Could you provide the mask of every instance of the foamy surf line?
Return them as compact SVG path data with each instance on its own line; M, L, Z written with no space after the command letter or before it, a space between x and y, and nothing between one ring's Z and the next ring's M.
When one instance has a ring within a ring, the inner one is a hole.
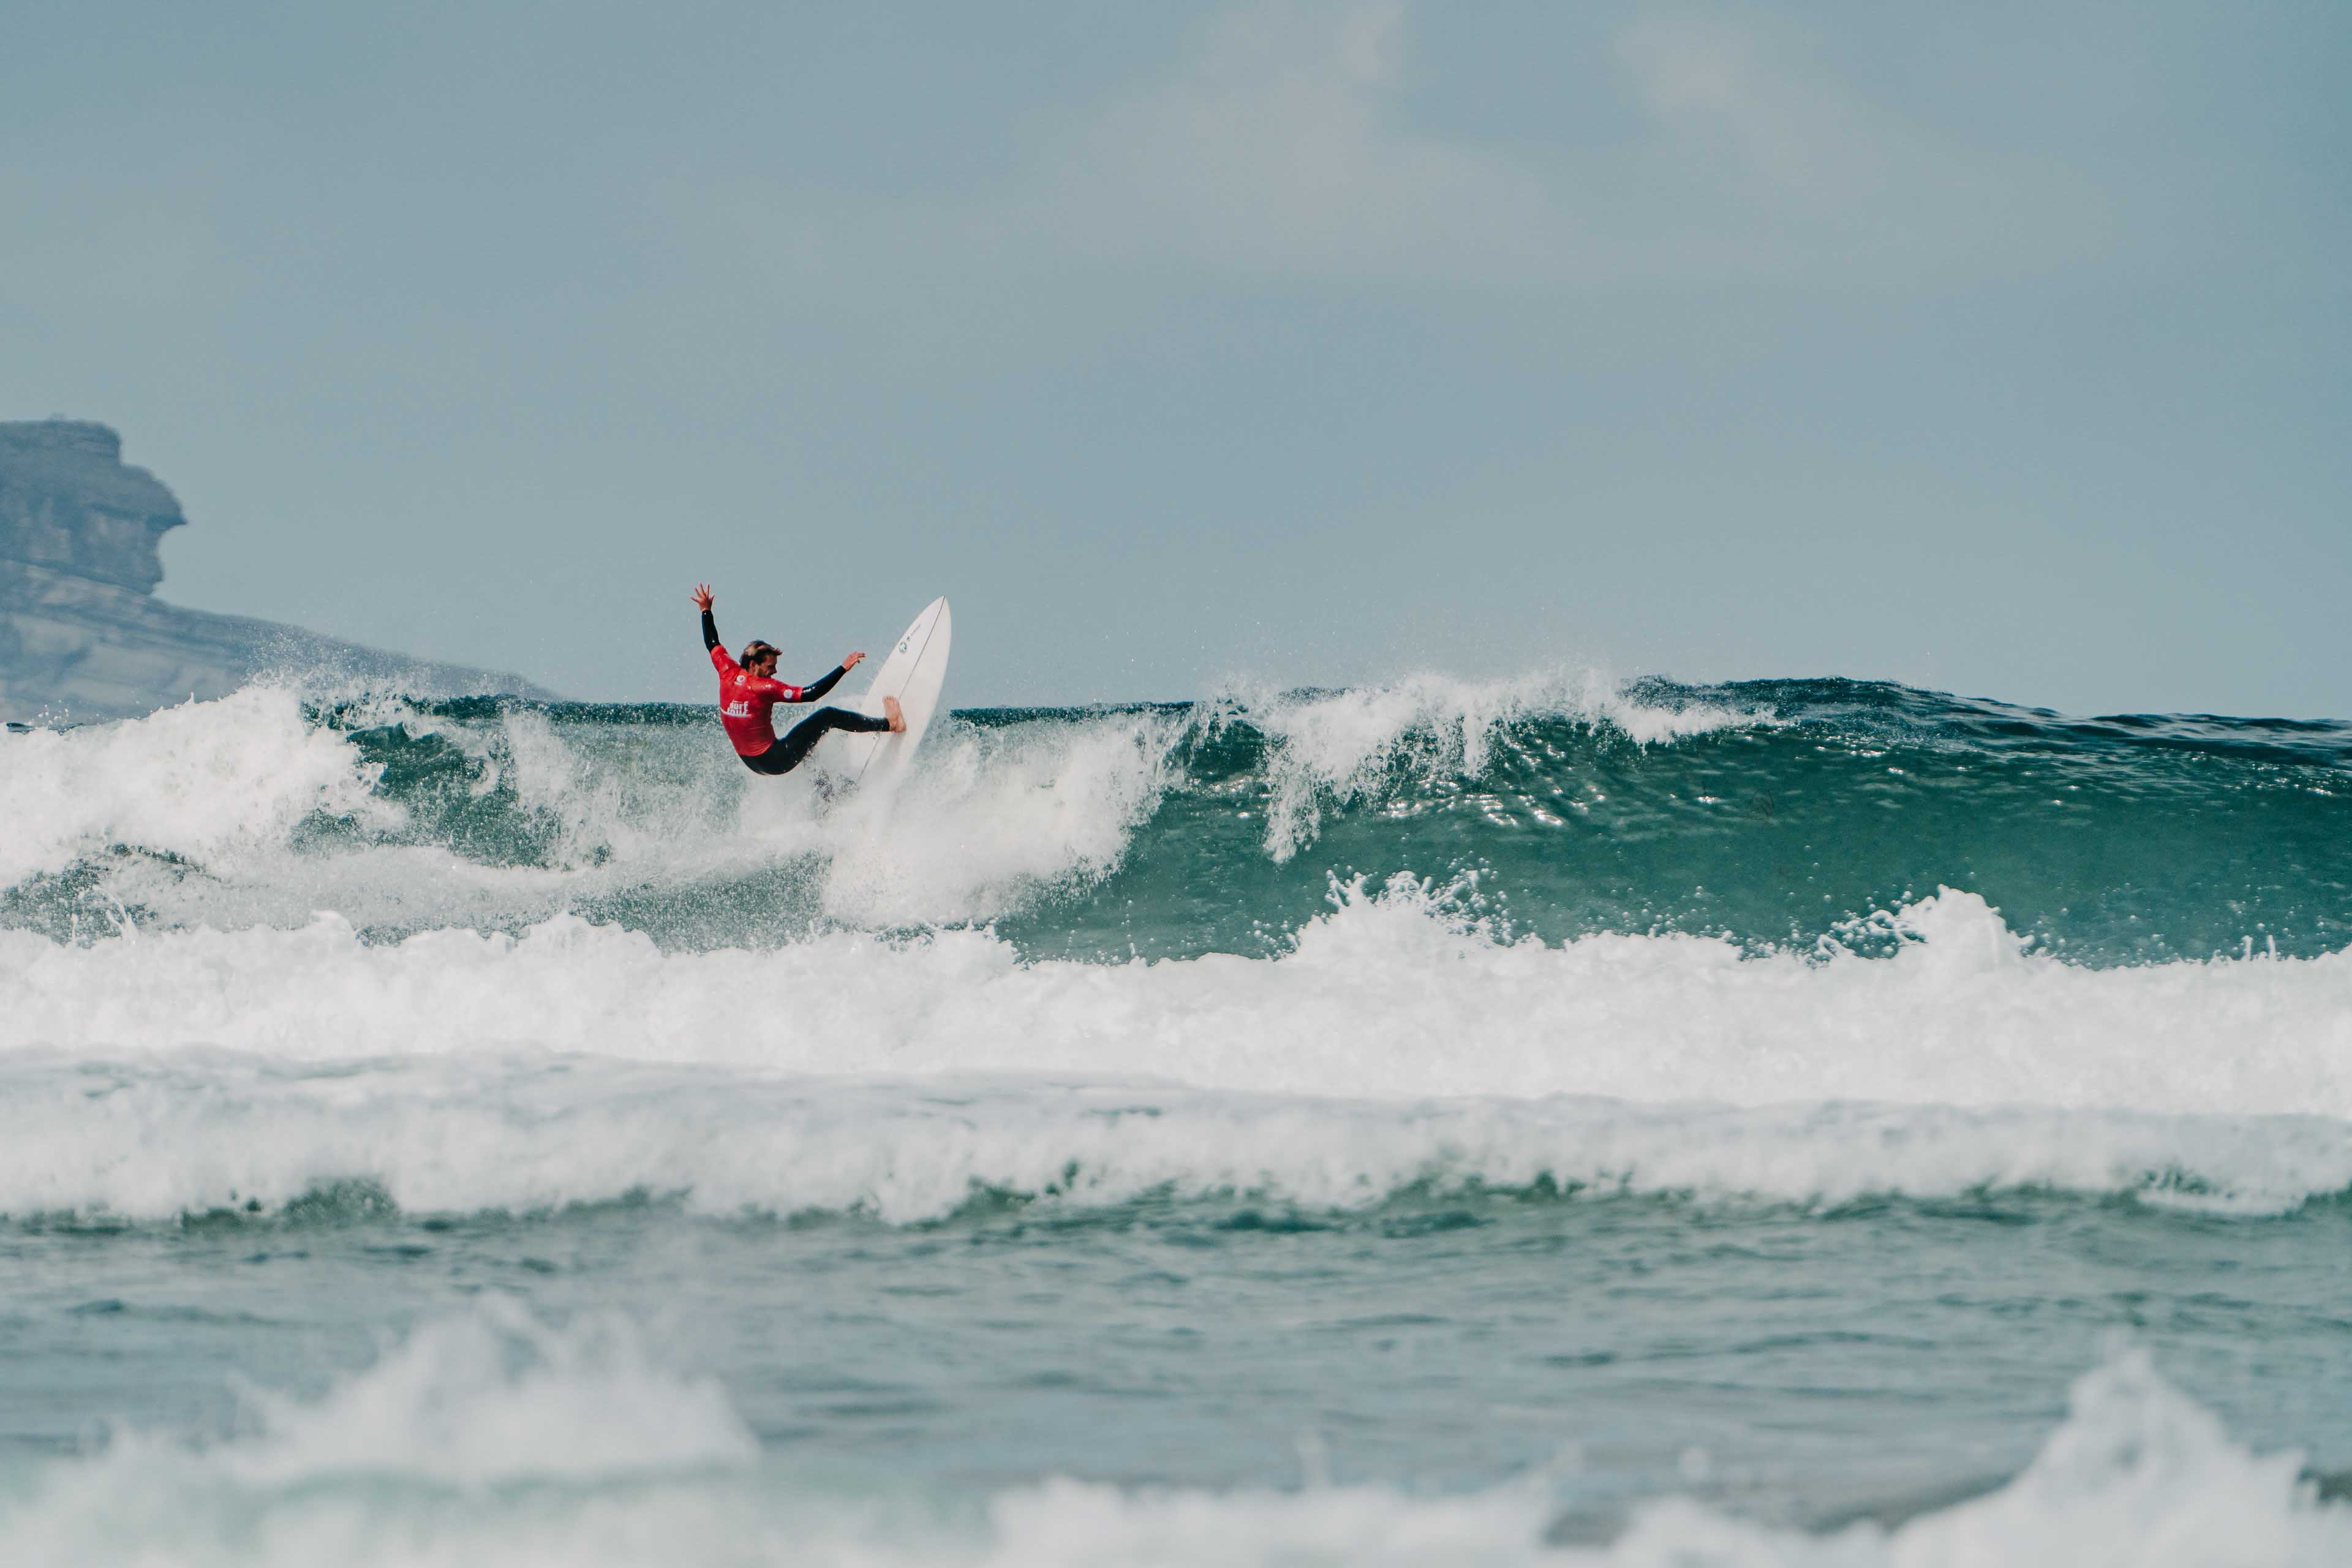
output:
M1021 959L1012 945L983 931L953 930L903 942L852 932L763 950L671 952L629 929L560 915L515 937L447 929L372 945L338 916L299 929L133 932L82 945L0 931L0 1047L103 1056L222 1047L289 1060L472 1056L526 1048L858 1079L1000 1074L1366 1099L1586 1095L1647 1102L1843 1102L2319 1115L2352 1121L2352 957L2219 959L2093 971L2030 951L1978 897L1949 891L1901 910L1893 956L1747 954L1729 942L1686 936L1591 935L1559 944L1506 940L1460 916L1440 894L1401 876L1380 893L1351 886L1277 958L1205 957L1112 965Z
M2319 1500L2295 1451L2259 1452L2163 1377L2145 1352L2126 1351L2075 1382L2065 1415L2025 1469L1979 1497L1916 1512L1891 1529L1867 1522L1820 1533L1746 1522L1685 1497L1637 1504L1629 1521L1586 1495L1570 1463L1482 1490L1444 1496L1370 1483L1211 1489L1129 1488L1057 1477L966 1499L924 1492L835 1496L767 1456L718 1381L669 1370L622 1319L553 1328L492 1297L472 1314L430 1322L311 1400L245 1387L239 1435L208 1443L123 1430L82 1457L43 1463L22 1486L0 1487L0 1531L25 1561L401 1564L461 1562L900 1564L1491 1563L1873 1565L2270 1565L2340 1562L2352 1549L2352 1512Z
M2273 1214L2352 1188L2352 1126L2330 1119L1841 1105L1745 1109L1572 1099L1394 1102L971 1079L863 1085L580 1059L404 1060L305 1070L239 1055L111 1065L29 1052L0 1060L0 1212L21 1217L69 1214L152 1221L221 1210L281 1211L299 1201L357 1197L356 1213L532 1213L651 1196L704 1215L859 1214L898 1225L942 1219L983 1195L1091 1210L1146 1199L1254 1198L1330 1211L1366 1207L1411 1193L1441 1196L1479 1190L1836 1205L1871 1195L1929 1199L2017 1189L2112 1196L2242 1215Z

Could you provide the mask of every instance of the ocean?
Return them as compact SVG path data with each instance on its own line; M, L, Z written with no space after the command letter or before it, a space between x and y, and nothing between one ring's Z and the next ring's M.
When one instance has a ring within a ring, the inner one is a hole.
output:
M11 1563L971 1563L2270 1564L2352 1561L2352 724L2171 715L2090 719L1853 680L1679 685L1543 673L1486 684L1423 676L1347 691L1233 688L1192 702L961 711L938 721L894 798L748 775L706 707L559 703L261 686L134 720L0 737L0 1559Z

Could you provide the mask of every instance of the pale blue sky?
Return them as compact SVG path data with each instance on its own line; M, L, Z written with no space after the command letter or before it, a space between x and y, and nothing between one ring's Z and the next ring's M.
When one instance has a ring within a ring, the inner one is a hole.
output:
M167 597L522 672L574 696L701 698L706 680L686 590L709 577L730 641L764 634L811 676L852 645L878 648L934 593L956 603L958 703L1186 697L1226 679L1328 686L1431 668L1484 677L1561 664L1697 679L1846 673L2063 707L2352 715L2352 8L2339 4L1730 7L1626 5L793 6L7 5L0 36L0 417L100 417L180 494L194 524L165 546Z

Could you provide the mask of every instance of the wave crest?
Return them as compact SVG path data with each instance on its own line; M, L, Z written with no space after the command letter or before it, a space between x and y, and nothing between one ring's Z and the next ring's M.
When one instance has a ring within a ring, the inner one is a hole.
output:
M1318 837L1326 805L1349 805L1381 789L1400 769L1429 786L1475 780L1487 772L1494 746L1511 726L1539 719L1559 720L1648 745L1773 720L1770 711L1702 700L1671 700L1657 688L1633 688L1598 674L1556 672L1483 683L1426 674L1383 685L1330 692L1278 693L1232 689L1209 703L1205 715L1212 724L1248 723L1265 742L1268 797L1263 847L1275 862L1285 862Z

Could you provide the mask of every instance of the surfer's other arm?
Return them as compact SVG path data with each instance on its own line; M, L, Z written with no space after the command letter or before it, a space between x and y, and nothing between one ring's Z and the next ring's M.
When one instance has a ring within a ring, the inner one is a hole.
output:
M865 656L862 651L854 651L828 674L804 688L796 689L798 694L785 700L798 702L812 702L824 699L850 669L864 659Z

